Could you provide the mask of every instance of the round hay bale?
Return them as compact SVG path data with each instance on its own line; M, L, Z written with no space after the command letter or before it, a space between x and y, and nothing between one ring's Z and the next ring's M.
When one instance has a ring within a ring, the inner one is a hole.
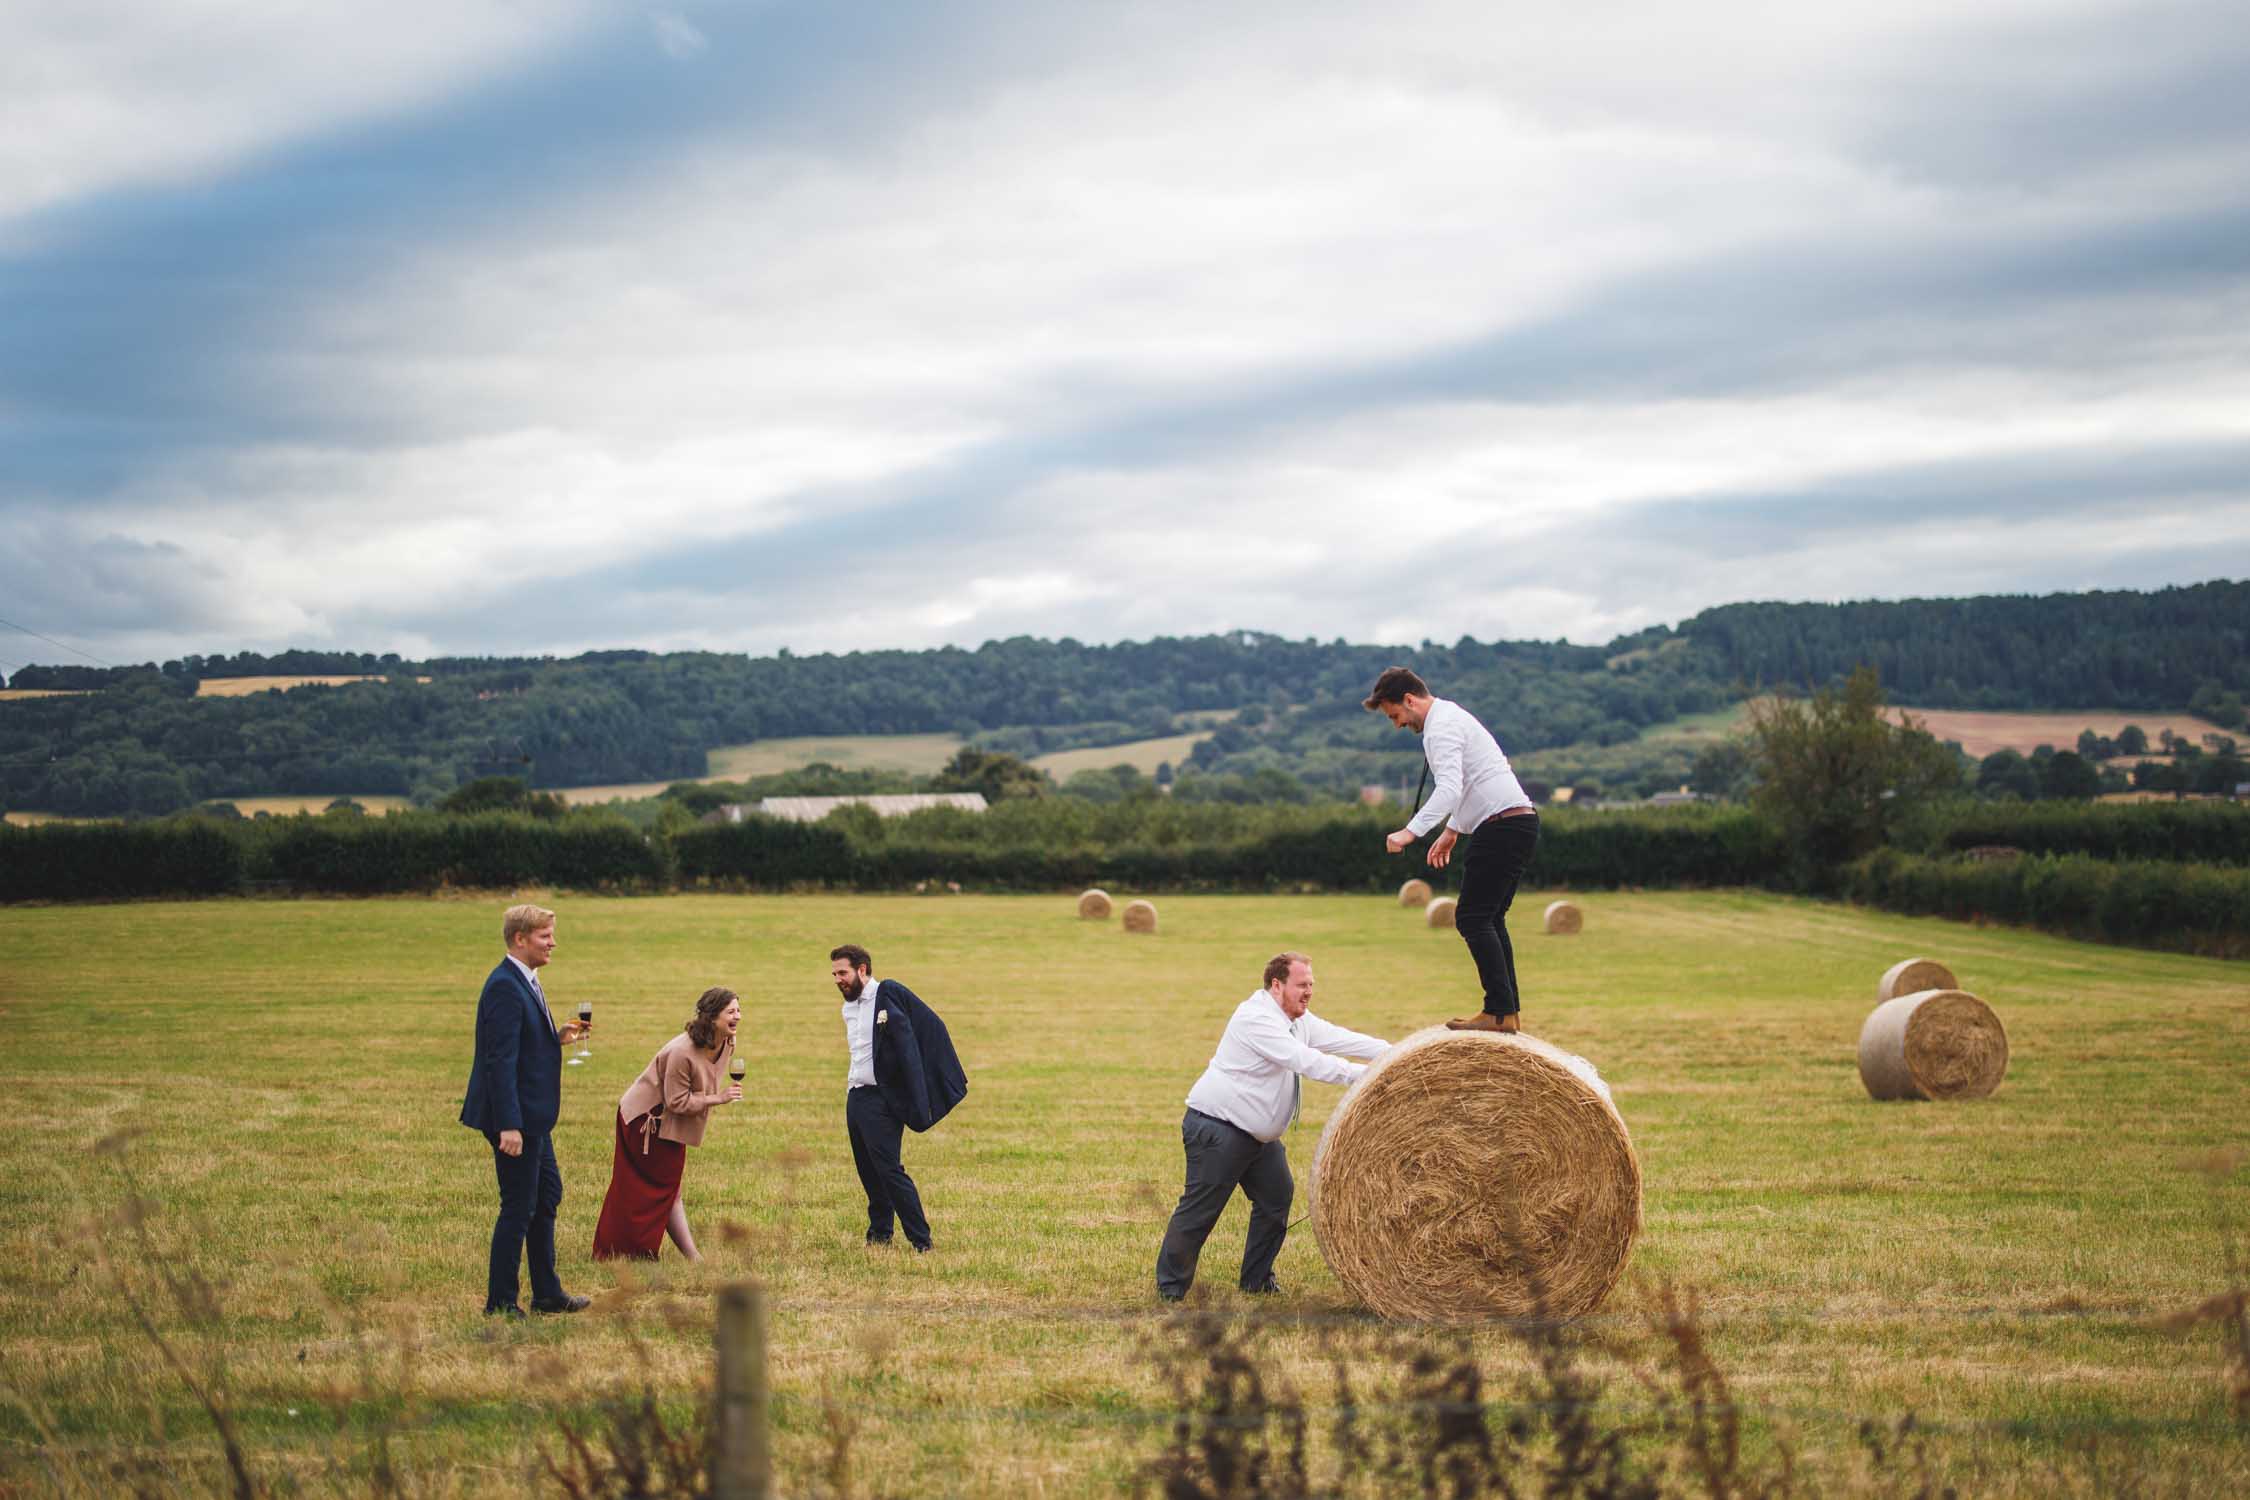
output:
M1400 886L1398 900L1403 908L1426 907L1434 894L1433 887L1425 880L1411 877Z
M1549 934L1568 935L1579 933L1583 924L1583 916L1580 908L1568 900L1557 900L1547 905L1544 915L1544 931Z
M1425 909L1425 920L1431 928L1453 928L1455 924L1456 899L1451 897L1439 897L1429 901Z
M1107 893L1098 888L1090 888L1081 894L1077 901L1077 914L1081 919L1106 920L1112 913L1113 908L1111 899Z
M1972 994L1956 989L1933 989L1886 999L1865 1020L1858 1042L1858 1068L1867 1091L1875 1100L1980 1098L1993 1093L2005 1076L2009 1049L2004 1026L1989 1006Z
M1158 927L1157 911L1154 904L1144 899L1137 899L1125 905L1122 915L1122 924L1125 931L1133 933L1155 933Z
M1443 1026L1417 1031L1377 1059L1337 1106L1316 1146L1311 1174L1312 1222L1324 1259L1344 1285L1370 1309L1388 1317L1456 1322L1496 1318L1576 1318L1596 1311L1621 1277L1641 1223L1641 1170L1627 1129L1592 1065L1528 1035L1447 1031Z
M1950 990L1959 988L1957 978L1947 967L1938 961L1922 958L1910 958L1895 964L1883 974L1879 982L1876 999L1879 1004L1897 997L1929 990Z

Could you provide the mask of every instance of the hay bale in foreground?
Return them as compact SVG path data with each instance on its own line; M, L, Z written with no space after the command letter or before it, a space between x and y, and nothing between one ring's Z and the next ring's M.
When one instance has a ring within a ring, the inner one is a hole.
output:
M1137 899L1128 903L1123 909L1122 924L1125 931L1133 933L1153 933L1157 931L1158 921L1156 907L1146 899Z
M1572 902L1558 899L1547 906L1544 913L1544 931L1549 934L1568 935L1579 933L1583 924L1582 911Z
M1310 1175L1314 1230L1327 1265L1364 1305L1387 1317L1461 1322L1493 1318L1578 1318L1598 1309L1622 1275L1641 1223L1641 1171L1627 1130L1592 1065L1528 1035L1452 1032L1436 1026L1412 1034L1378 1059L1344 1097L1319 1138Z
M1425 909L1425 917L1428 927L1452 929L1455 925L1456 897L1439 897L1429 901Z
M1434 895L1433 887L1426 881L1419 878L1410 878L1400 886L1398 898L1400 905L1408 908L1425 907Z
M1858 1067L1867 1092L1877 1100L1922 1098L1935 1100L1979 1098L1992 1094L2004 1077L2009 1056L2005 1028L1989 1006L1972 994L1956 989L1934 989L1888 999L1867 1017L1858 1041Z
M1879 1004L1900 996L1931 990L1953 990L1958 988L1958 980L1949 968L1937 961L1924 958L1909 958L1901 961L1885 971L1879 982L1876 999Z
M1098 888L1090 888L1081 894L1077 901L1077 914L1081 919L1106 920L1112 913L1112 902L1107 893Z

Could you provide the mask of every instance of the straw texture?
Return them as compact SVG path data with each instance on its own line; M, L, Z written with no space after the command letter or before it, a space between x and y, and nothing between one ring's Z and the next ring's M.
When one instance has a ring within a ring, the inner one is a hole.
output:
M1876 997L1878 1004L1902 996L1929 990L1952 990L1958 988L1958 980L1951 970L1938 961L1924 958L1908 958L1895 964L1885 972L1879 981Z
M1083 919L1106 920L1112 913L1113 908L1111 899L1106 892L1098 888L1090 888L1082 893L1077 901L1077 914Z
M1597 1310L1621 1276L1641 1224L1641 1171L1628 1131L1591 1066L1543 1041L1518 1034L1455 1032L1437 1026L1412 1034L1377 1060L1343 1098L1316 1146L1311 1176L1312 1222L1323 1256L1340 1281L1370 1308L1387 1317L1459 1322L1496 1318L1577 1318Z
M1398 900L1401 905L1408 908L1425 907L1433 897L1433 887L1426 881L1419 878L1410 878L1402 884L1399 891Z
M1429 901L1425 909L1426 923L1433 928L1453 928L1455 924L1456 899L1451 897L1439 897Z
M1144 899L1137 899L1128 903L1123 909L1122 922L1125 931L1133 933L1155 933L1158 928L1157 910L1154 904Z
M1547 905L1544 915L1544 931L1549 934L1568 935L1579 933L1583 924L1583 916L1579 907L1567 900L1557 900Z
M1955 989L1934 989L1888 999L1871 1013L1863 1025L1858 1044L1858 1068L1868 1093L1877 1100L1981 1098L1992 1093L2005 1077L2009 1054L2006 1030L1994 1012L1977 996Z

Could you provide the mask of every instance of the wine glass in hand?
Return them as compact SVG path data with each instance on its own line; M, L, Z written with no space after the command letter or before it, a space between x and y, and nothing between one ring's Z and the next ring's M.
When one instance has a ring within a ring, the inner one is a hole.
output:
M727 1073L738 1091L746 1075L746 1061L737 1053L730 1056Z
M579 1044L579 1051L569 1060L575 1065L591 1058L591 1053L586 1041L586 1030L582 1028ZM584 1028L590 1029L592 1006L590 1001L582 1001L578 1007L578 1016Z

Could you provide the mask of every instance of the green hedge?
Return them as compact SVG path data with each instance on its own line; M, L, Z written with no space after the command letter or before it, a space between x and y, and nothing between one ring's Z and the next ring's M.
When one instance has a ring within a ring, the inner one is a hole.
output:
M2037 854L2084 854L2110 860L2140 860L2250 866L2250 805L2224 801L2188 801L2115 804L2046 802L2012 804L1953 802L1928 808L1908 821L1898 843L1910 852L1933 855L1985 846L2006 846Z
M1933 858L1885 850L1856 863L1847 870L1843 893L1851 900L1903 912L2028 925L2074 937L2228 957L2250 955L2250 869L2166 861L2107 861L2080 854L1992 859Z
M0 901L113 899L142 896L220 893L238 888L245 876L246 856L242 840L224 826L206 819L183 818L143 823L42 824L30 827L0 825Z
M422 890L444 887L496 888L538 884L578 888L647 888L667 883L669 871L664 851L623 821L593 818L545 820L514 813L461 817L413 813L374 818L294 818L252 826L252 877L283 880L303 889L357 893Z

